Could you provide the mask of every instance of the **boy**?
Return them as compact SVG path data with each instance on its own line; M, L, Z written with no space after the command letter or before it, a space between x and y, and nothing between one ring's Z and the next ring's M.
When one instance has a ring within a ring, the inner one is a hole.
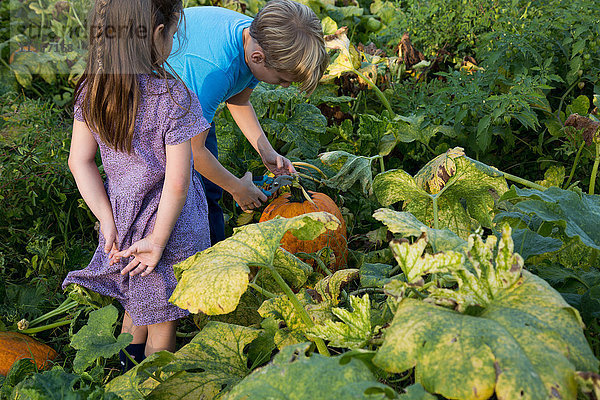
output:
M329 59L325 47L320 21L309 7L290 0L272 0L259 12L254 20L240 13L219 7L192 7L184 10L185 25L179 33L182 45L181 50L175 45L168 62L200 101L205 119L212 123L215 111L221 103L225 102L236 123L244 135L259 154L265 166L275 174L295 173L294 168L289 160L276 152L268 141L259 123L249 99L253 89L260 81L287 87L293 82L300 82L302 91L312 92L327 67ZM253 185L251 173L247 172L240 180L222 166L202 176L209 208L209 219L212 244L224 239L224 223L222 210L218 204L224 188L231 194L244 211L260 206L268 198ZM198 138L191 139L195 165L203 162L204 157L219 157L214 122L205 143L210 154L200 154Z

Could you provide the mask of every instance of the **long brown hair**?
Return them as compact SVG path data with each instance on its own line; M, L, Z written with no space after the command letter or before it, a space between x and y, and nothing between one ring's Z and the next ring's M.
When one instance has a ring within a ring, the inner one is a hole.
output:
M160 53L155 44L153 32L157 26L164 23L163 35L167 36L173 24L178 24L182 9L181 0L97 0L89 15L89 49L86 69L76 88L74 98L79 100L86 124L99 135L101 140L117 150L129 153L131 149L136 117L141 95L139 87L138 74L145 74L166 79L174 76L165 68L166 62L160 58Z

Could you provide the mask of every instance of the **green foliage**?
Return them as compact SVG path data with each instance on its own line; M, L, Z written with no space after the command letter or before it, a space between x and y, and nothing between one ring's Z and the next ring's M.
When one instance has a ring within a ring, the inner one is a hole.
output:
M373 182L371 167L372 161L380 156L370 157L356 156L343 151L320 153L319 158L323 164L328 166L337 172L333 177L329 178L323 182L326 185L339 190L346 191L350 189L357 181L360 184L363 194L367 195L371 194L372 180Z
M24 1L10 1L11 29L11 38L0 45L9 46L11 54L10 68L20 86L29 92L40 96L44 95L50 97L56 105L63 106L71 102L75 83L83 73L85 66L87 30L85 24L85 18L90 6L89 2L82 0L68 1L47 0L39 1L28 0Z
M318 398L323 399L378 399L395 398L396 394L392 389L378 382L369 369L363 362L353 358L347 359L340 357L325 357L316 353L307 357L308 343L285 347L278 353L270 364L255 371L241 382L228 394L227 399L260 399L285 397L291 399Z
M247 225L236 229L231 237L202 252L198 253L175 266L175 272L179 282L171 297L170 301L182 308L195 312L201 311L209 315L229 313L235 309L242 294L246 291L248 284L249 266L272 266L277 260L275 255L282 237L288 230L301 240L312 240L327 229L335 229L339 223L335 217L327 213L311 213L288 219L280 218L258 224ZM274 268L284 268L295 265L287 263L285 265L277 264Z
M81 373L95 361L99 358L108 358L116 354L130 343L132 339L132 335L128 333L121 333L116 339L114 336L114 326L118 317L118 311L114 306L109 305L90 313L88 323L72 336L70 345L75 349L78 350L73 365L75 372Z
M0 98L0 232L5 239L0 244L0 252L4 253L7 272L18 277L51 274L62 276L69 270L87 261L96 237L93 228L94 219L82 204L76 185L67 165L69 146L69 125L64 121L59 109L47 101L23 99L14 93Z
M0 398L4 399L8 399L13 389L17 384L25 379L29 376L34 374L38 371L35 364L30 358L24 358L14 362L5 379L1 384L0 393Z
M323 325L317 325L309 330L310 334L320 337L328 341L330 346L350 348L363 348L371 337L372 331L370 311L370 303L368 294L361 298L350 296L350 305L353 311L349 311L341 308L334 307L331 311L341 322L325 321Z
M344 269L322 279L315 284L314 292L302 291L298 293L298 299L312 321L315 325L311 327L296 308L288 296L281 296L265 300L258 310L259 314L266 319L271 319L275 322L284 324L286 329L278 329L273 332L274 343L280 348L287 345L303 342L306 338L321 337L321 335L313 332L330 332L330 328L346 329L331 324L336 313L333 309L338 303L343 286L357 277L359 272L354 269ZM354 317L354 319L362 317L360 333L365 341L370 331L370 324L364 320L364 314ZM338 315L346 312L340 309ZM342 340L340 337L335 340Z
M56 366L52 370L45 372L36 374L16 385L10 397L11 400L25 399L46 400L53 399L76 400L116 400L119 398L111 393L106 393L102 387L88 385L80 376L65 372L62 367Z
M251 372L247 365L246 346L258 337L260 330L211 321L192 341L173 354L165 351L156 353L126 373L110 382L106 388L107 392L113 393L127 399L147 399L223 398L224 394Z
M590 323L595 318L600 318L600 269L596 268L591 268L587 271L579 268L568 268L557 264L543 263L533 268L533 272L548 282L553 287L560 292L570 305L578 309L586 323Z
M533 189L521 189L514 187L503 196L503 200L520 200L515 205L516 209L527 215L532 214L543 221L549 222L563 230L565 235L570 238L577 237L587 246L600 250L600 232L597 227L600 222L600 196L570 191L552 187L543 192Z
M592 373L573 373L574 369L597 371L598 364L586 347L577 313L541 280L521 269L524 263L513 251L506 234L495 232L500 221L511 223L515 251L527 262L527 268L543 277L580 313L587 326L584 334L597 357L600 353L598 246L595 196L582 195L576 186L589 183L595 149L583 145L581 132L562 128L567 116L574 112L591 117L598 90L600 47L597 2L495 0L357 1L304 0L319 16L328 35L345 25L347 29L328 39L331 60L326 79L310 96L303 97L297 88L259 84L250 98L267 137L280 154L318 166L330 178L306 182L307 187L332 194L347 222L352 267L320 280L308 265L278 247L280 235L293 225L301 236L311 237L332 221L307 219L242 228L224 242L178 266L179 285L174 300L182 306L216 315L194 317L202 331L177 353L159 352L115 380L110 360L85 373L106 343L108 358L118 350L111 319L95 330L92 320L82 329L87 311L107 304L107 300L76 287L68 296L85 306L71 312L70 327L43 333L40 338L60 350L65 369L32 375L31 364L19 363L3 381L2 396L33 397L165 399L194 397L223 398L240 394L262 398L273 389L291 398L316 390L314 397L433 399L425 389L446 395L455 389L467 397L520 397L520 392L573 397L575 385L584 385L586 392L596 390ZM56 289L68 270L84 266L97 242L93 217L82 201L67 166L71 117L68 111L74 81L83 69L84 11L89 1L24 0L0 3L0 32L0 210L0 329L14 329L22 318L33 320L65 299ZM241 133L226 108L216 118L221 163L239 177L247 170L263 175L263 162ZM507 186L498 171L486 165L498 165L513 174L539 181L547 190L514 189L497 202ZM409 71L397 54L399 38L406 31L426 60ZM254 16L264 0L221 1L185 0L183 6L218 5ZM315 354L307 358L304 345L284 347L313 339L323 355L322 338L345 355L328 359ZM233 226L238 211L226 195L223 205ZM572 165L571 193L558 190ZM466 237L483 226L487 241ZM299 294L283 291L279 275ZM72 332L79 351L66 347ZM269 361L277 350L281 351L263 370L251 371ZM404 210L379 209L372 190L381 204ZM463 146L474 159L467 158L455 146ZM392 374L370 363L375 353L377 362ZM99 331L103 339L96 342L90 337ZM397 394L376 381L392 384Z
M485 243L478 237L469 237L468 262L426 266L415 264L415 272L448 272L458 283L458 288L450 289L433 285L424 285L424 293L431 293L425 301L404 297L398 305L394 319L385 334L384 343L373 360L376 365L390 372L403 372L415 366L415 377L428 391L452 398L487 398L496 392L498 397L547 398L553 393L566 398L575 397L577 392L574 376L576 370L598 371L598 361L593 355L582 333L583 325L577 311L567 305L563 298L540 278L522 270L523 259L513 252L510 228L506 227L496 249L496 237L489 237ZM408 253L421 253L424 246L418 242L408 248ZM456 310L438 306L430 303L456 306ZM453 359L452 363L443 362L449 358Z
M376 176L373 185L374 192L380 204L386 206L400 201L404 202L403 209L409 212L430 227L450 229L465 239L471 232L474 226L473 221L486 227L491 227L495 199L507 190L505 180L498 171L467 157L458 149L454 149L441 155L429 163L413 177L402 170L391 170Z

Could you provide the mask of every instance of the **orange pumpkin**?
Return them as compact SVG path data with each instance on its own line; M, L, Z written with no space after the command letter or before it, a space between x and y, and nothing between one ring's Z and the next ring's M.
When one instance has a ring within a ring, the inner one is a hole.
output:
M307 200L303 195L301 188L291 187L292 192L283 194L271 202L264 210L260 218L260 222L268 221L278 216L289 218L308 213L324 211L335 215L341 223L337 230L328 230L312 241L308 240L300 240L288 232L283 237L281 243L281 247L292 253L304 252L307 253L314 253L328 246L333 252L335 256L335 262L328 266L333 271L343 268L347 262L348 251L347 244L347 232L346 225L340 210L332 199L323 193L309 191L308 193L314 204ZM314 261L306 260L310 264L315 265Z
M26 45L27 46L22 46L20 47L11 54L9 58L9 64L12 64L16 55L21 52L37 52L37 50L36 48L32 46Z
M0 332L0 375L6 375L15 361L25 358L31 358L36 364L39 370L49 366L49 362L58 356L57 352L48 346L26 335L16 332Z

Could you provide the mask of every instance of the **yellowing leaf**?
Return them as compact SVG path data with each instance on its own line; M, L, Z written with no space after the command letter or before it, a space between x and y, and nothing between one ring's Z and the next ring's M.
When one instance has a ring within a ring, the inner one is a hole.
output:
M241 296L247 289L250 269L248 265L273 265L281 239L288 230L302 240L312 240L327 229L337 229L339 222L333 215L323 212L311 213L288 219L280 218L257 224L248 225L234 229L234 234L229 238L193 256L174 267L179 282L169 301L194 313L201 312L211 315L228 313L235 310Z
M427 391L449 398L472 399L487 399L495 393L499 399L520 399L575 398L577 394L575 370L596 371L599 366L582 332L583 325L577 311L568 305L560 294L553 289L543 280L522 269L523 259L513 251L510 228L506 226L503 230L501 239L496 249L496 238L492 236L484 242L478 236L469 239L468 263L452 264L440 269L452 275L458 282L458 289L438 288L430 284L424 289L432 293L425 301L406 298L399 302L392 324L385 332L384 343L373 360L376 365L389 372L399 373L414 367L416 381L422 384ZM431 301L457 305L457 310L432 305ZM465 315L458 311L468 311Z
M371 330L370 303L368 295L365 295L361 298L350 296L349 299L353 312L340 308L332 308L332 312L341 322L326 321L321 325L316 325L309 329L309 333L325 340L329 341L329 345L336 347L361 348L367 343L371 336Z
M432 194L439 193L448 181L456 172L456 165L453 160L453 159L464 155L463 149L459 147L455 147L457 148L451 149L428 162L414 177L416 183L422 188Z
M227 400L243 399L248 400L283 399L293 400L314 399L332 400L337 399L376 399L397 398L395 392L390 388L378 382L365 363L356 358L349 357L342 362L342 357L326 357L316 353L307 357L308 344L304 343L287 347L277 354L272 362L265 366L256 370L237 385L233 389L228 395ZM369 395L369 392L378 394Z

